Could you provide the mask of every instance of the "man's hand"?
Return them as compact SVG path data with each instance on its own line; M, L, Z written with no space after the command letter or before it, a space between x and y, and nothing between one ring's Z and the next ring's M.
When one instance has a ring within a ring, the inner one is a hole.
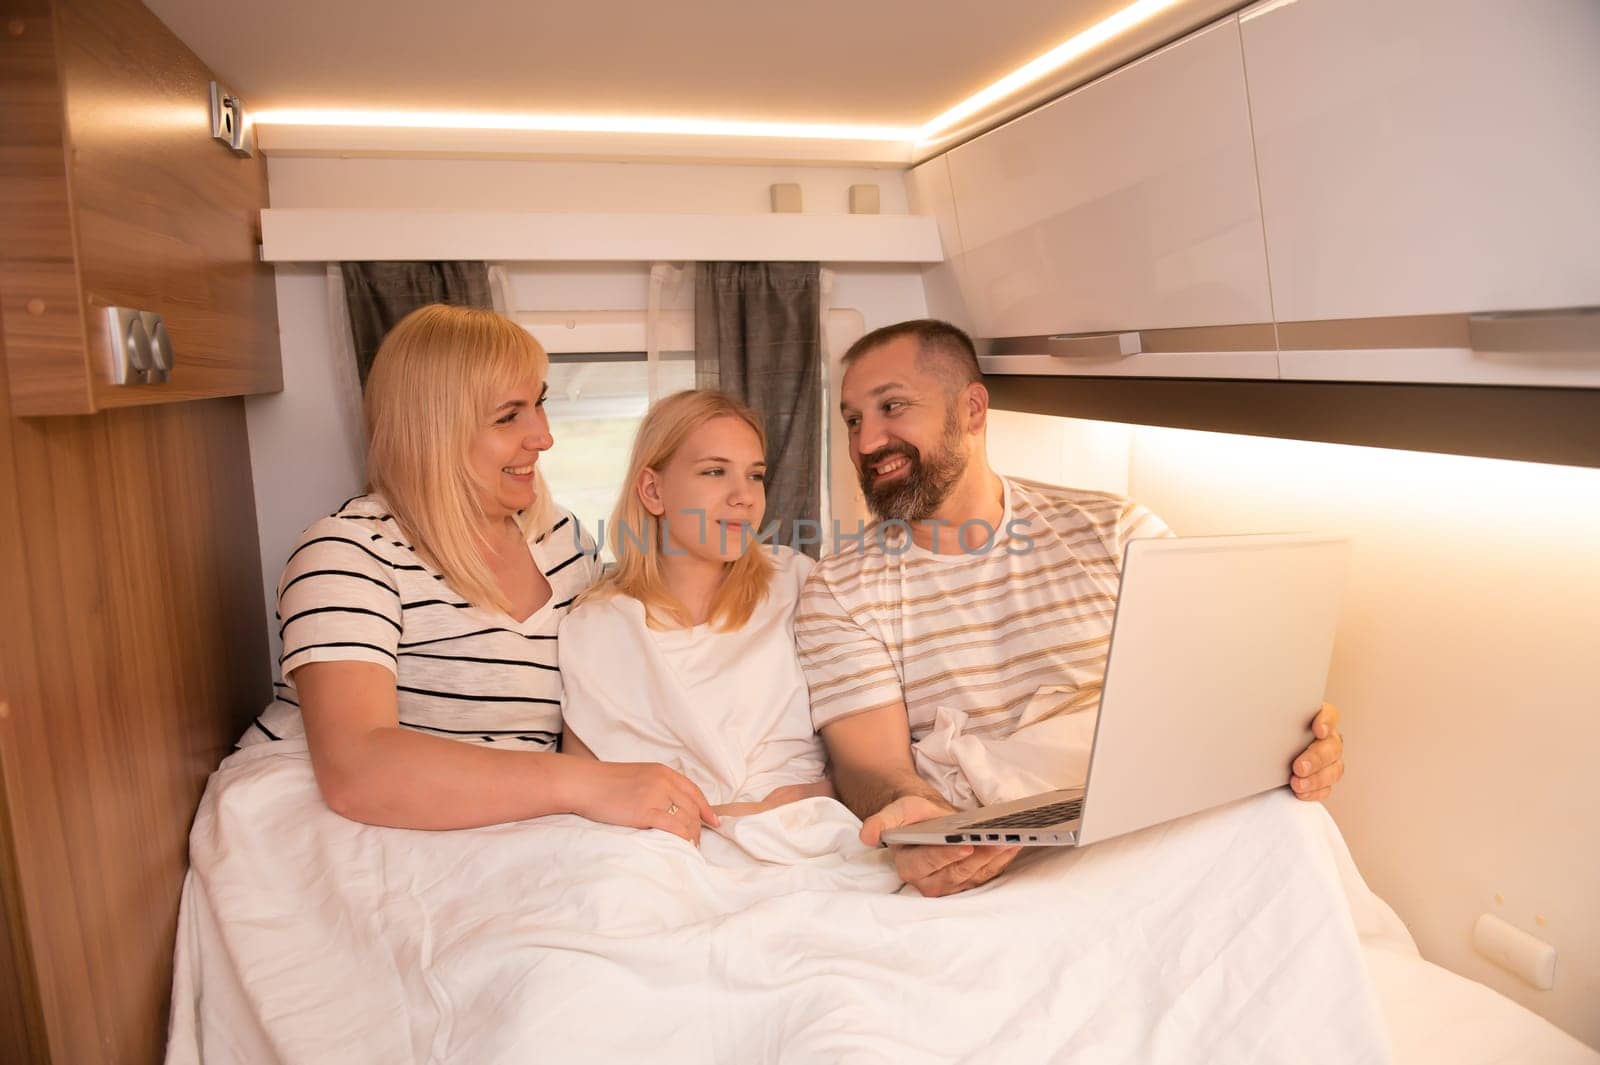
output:
M996 877L1012 862L1020 848L964 845L936 845L920 846L890 845L895 867L902 880L914 886L925 898L954 894L980 885ZM860 833L861 842L869 846L878 846L885 831L952 813L951 808L919 796L906 796L895 800L865 820Z
M1307 801L1322 801L1330 794L1335 783L1341 779L1344 773L1342 737L1337 728L1340 713L1333 704L1323 703L1312 724L1312 730L1317 739L1294 760L1290 785L1297 797Z

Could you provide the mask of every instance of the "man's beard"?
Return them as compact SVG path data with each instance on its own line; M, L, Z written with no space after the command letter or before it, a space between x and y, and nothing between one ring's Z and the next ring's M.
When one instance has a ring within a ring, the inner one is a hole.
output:
M967 461L956 411L952 408L946 412L943 437L936 450L925 459L915 448L903 443L894 443L862 458L858 475L865 499L874 516L881 520L919 521L928 519L950 495L966 469ZM905 457L911 464L903 476L879 487L874 487L874 467L895 455Z

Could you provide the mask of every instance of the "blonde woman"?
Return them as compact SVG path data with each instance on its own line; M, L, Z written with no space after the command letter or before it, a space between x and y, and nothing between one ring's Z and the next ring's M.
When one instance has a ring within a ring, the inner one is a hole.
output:
M559 753L562 691L556 628L576 598L598 576L593 547L571 514L554 505L537 469L539 455L553 444L543 404L548 357L527 332L490 311L432 305L410 314L391 331L378 352L365 395L370 490L304 531L285 567L279 586L282 682L277 699L253 725L240 745L304 734L320 792L330 808L351 819L377 825L426 829L465 828L569 811L594 820L697 838L701 820L716 821L699 789L682 775L659 764L604 764Z
M754 813L805 798L833 795L824 775L824 753L811 725L807 691L793 643L792 616L812 561L789 548L755 544L765 505L765 439L756 413L721 392L683 392L657 403L646 416L633 446L625 488L608 532L618 562L615 572L590 591L565 619L561 628L568 748L609 762L645 759L670 764L698 786L723 816Z

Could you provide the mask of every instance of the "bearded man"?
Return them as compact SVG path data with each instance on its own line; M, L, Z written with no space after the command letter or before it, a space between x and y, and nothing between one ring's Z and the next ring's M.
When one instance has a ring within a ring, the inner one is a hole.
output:
M837 795L864 821L861 839L876 846L885 830L953 812L955 804L918 771L912 748L931 732L939 710L962 714L969 734L1008 737L1021 722L1098 710L1124 551L1132 538L1172 535L1167 526L1143 506L1111 494L1055 487L999 476L988 465L986 439L989 400L970 337L949 322L916 320L880 328L856 341L845 357L840 406L865 499L879 522L859 542L820 561L807 581L795 622L796 638L810 693L814 724L826 742ZM990 880L1012 862L1018 847L961 846L894 847L900 877L928 896L958 892ZM1311 723L1316 740L1293 762L1290 786L1302 800L1324 799L1344 772L1336 709L1325 704Z

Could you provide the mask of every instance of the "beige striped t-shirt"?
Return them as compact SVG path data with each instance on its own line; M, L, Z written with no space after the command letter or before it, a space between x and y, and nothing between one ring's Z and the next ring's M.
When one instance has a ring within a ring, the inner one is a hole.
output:
M930 732L940 706L965 712L971 734L1008 736L1032 701L1031 720L1096 707L1101 692L1123 554L1130 539L1171 536L1167 525L1145 508L1119 496L1004 478L1004 516L987 552L934 555L911 542L904 526L891 523L881 536L870 530L864 541L820 561L808 579L795 620L796 641L810 693L813 722L818 729L841 718L904 701L914 742Z

